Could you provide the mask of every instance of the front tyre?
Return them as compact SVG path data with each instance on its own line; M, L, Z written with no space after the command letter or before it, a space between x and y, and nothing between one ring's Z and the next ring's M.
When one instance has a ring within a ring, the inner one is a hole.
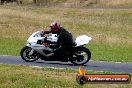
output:
M74 49L72 57L69 58L70 62L74 64L75 65L83 65L87 63L90 59L91 58L91 54L90 50L84 47L78 47L74 48Z
M27 46L26 46L22 48L20 54L22 59L26 61L27 62L32 62L38 60L40 57L38 53L31 48ZM31 55L29 54L32 53Z

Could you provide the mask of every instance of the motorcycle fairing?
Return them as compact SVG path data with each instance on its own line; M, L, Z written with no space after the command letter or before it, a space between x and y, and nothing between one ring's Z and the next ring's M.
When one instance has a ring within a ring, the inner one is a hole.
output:
M75 41L75 42L77 45L75 46L81 46L89 43L89 42L92 38L85 35L81 35L83 36L78 36Z

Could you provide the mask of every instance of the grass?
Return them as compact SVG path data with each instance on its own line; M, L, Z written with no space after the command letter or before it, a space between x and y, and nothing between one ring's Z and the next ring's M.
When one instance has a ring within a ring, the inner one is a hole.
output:
M90 7L95 8L99 8L97 7L101 8L103 7L112 8L114 7L119 8L125 7L125 8L129 7L128 8L132 6L132 1L130 0L51 0L53 1L49 0L35 0L38 2L34 3L33 4L33 0L22 0L18 0L18 3L20 3L20 1L22 1L22 4L20 4L24 6L25 5L26 5L42 6L43 7L58 7L63 8L61 7L65 8L64 7L68 8L66 7L71 8L92 8ZM10 3L5 3L8 5L10 5ZM15 4L16 4L16 2L12 3Z
M44 29L46 30L50 24L52 20L57 20L61 22L61 25L73 33L74 37L85 34L90 36L92 37L92 41L85 47L87 47L91 50L92 54L92 60L114 61L128 62L132 62L132 38L132 29L131 31L132 25L132 9L94 9L64 8L57 8L59 7L53 8L44 8L33 6L27 6L7 5L3 5L5 6L0 6L0 18L1 16L0 23L0 54L3 55L19 55L20 50L24 45L25 44L27 39L33 32Z
M76 80L77 70L66 69L62 69L44 68L38 68L25 66L7 65L0 64L0 88L32 88L55 88L53 87L62 88L82 88L82 87L81 85L77 84ZM83 88L97 88L95 87L102 88L109 88L109 86L113 87L114 88L131 88L132 86L132 84L86 84L85 86L84 84ZM91 71L87 71L87 74L114 74L116 73L108 72L101 72Z
M131 7L132 3L132 1L130 0L51 0L53 1L47 0L37 0L36 6L37 5L49 7L50 6L51 7L55 7L53 6L57 7L55 6L60 7L75 7L79 8L82 7L80 8L84 7L82 8L87 7ZM25 0L22 2L29 3L31 4L33 2L30 0Z
M110 6L117 6L115 7L120 6L131 6L132 5L132 1L130 0L120 0L122 1L118 0L100 0L99 5Z
M132 56L130 52L132 51L131 45L129 46L120 45L119 47L119 45L117 46L116 44L112 45L100 44L98 43L93 45L91 44L88 46L92 52L92 57L94 60L101 61L107 61L122 62L131 62L131 60Z

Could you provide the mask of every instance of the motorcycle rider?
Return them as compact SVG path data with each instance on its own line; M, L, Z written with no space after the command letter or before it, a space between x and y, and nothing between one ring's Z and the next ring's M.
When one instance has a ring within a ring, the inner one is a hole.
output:
M56 44L52 46L52 45L49 47L57 47L55 50L54 52L53 50L54 54L58 54L56 55L61 54L59 53L64 51L62 50L70 50L73 44L74 44L72 34L67 31L67 30L60 26L60 23L56 21L53 21L50 26L50 30L48 31L43 31L44 34L50 34L48 33L57 34L58 39Z

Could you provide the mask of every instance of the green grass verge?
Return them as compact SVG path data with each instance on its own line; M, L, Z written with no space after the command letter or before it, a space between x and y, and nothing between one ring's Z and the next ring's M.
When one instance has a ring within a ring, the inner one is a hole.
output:
M132 38L132 30L131 32L132 24L132 9L92 9L62 8L42 8L34 6L24 6L10 5L6 5L4 6L0 6L0 18L1 16L0 23L0 55L16 55L18 56L22 47L23 47L26 42L27 38L34 32L40 30L39 28L44 28L48 29L48 27L50 24L52 20L57 20L61 22L62 26L63 26L67 29L73 33L74 37L85 34L90 36L92 37L92 41L85 47L87 47L91 50L92 54L92 60L114 61L128 62L132 62Z
M132 86L132 84L87 84L83 86L77 84L76 80L77 70L66 69L62 69L44 68L40 68L24 66L8 65L6 65L0 64L0 88L32 88L83 88L97 88L95 87L102 88L106 88L110 86L114 88L131 88ZM101 72L91 71L87 71L87 74L114 74L116 73L108 72ZM122 74L121 72L120 74Z
M131 55L132 49L131 45L126 46L122 45L119 45L119 46L115 44L116 45L111 45L107 44L109 45L103 44L98 44L100 43L94 44L91 43L91 44L87 46L91 51L92 53L92 60L108 61L123 62L132 62L132 58L131 60L132 56L132 53Z
M1 44L0 45L0 54L3 55L16 55L14 56L20 55L20 51L21 49L24 45L24 42L26 42L16 38L14 39L6 38L8 39L0 39Z

